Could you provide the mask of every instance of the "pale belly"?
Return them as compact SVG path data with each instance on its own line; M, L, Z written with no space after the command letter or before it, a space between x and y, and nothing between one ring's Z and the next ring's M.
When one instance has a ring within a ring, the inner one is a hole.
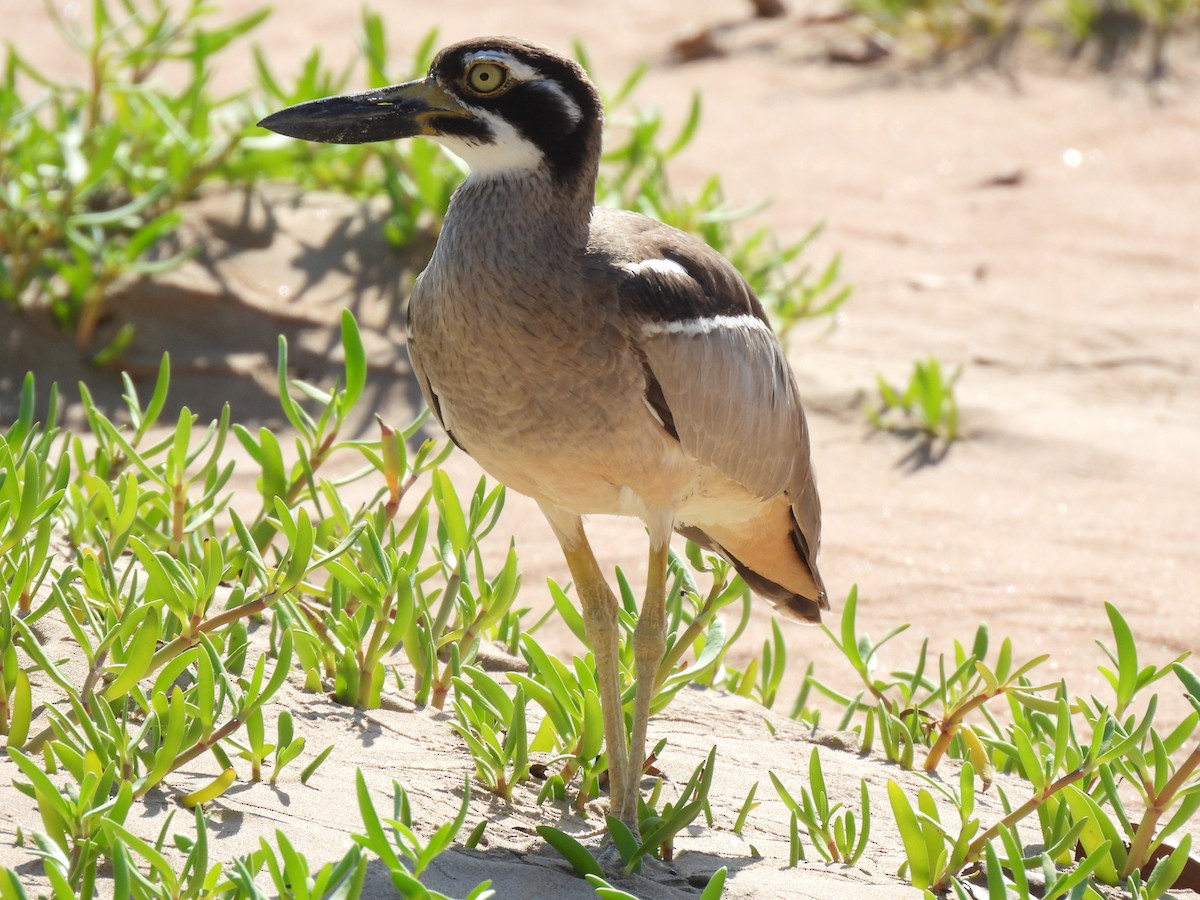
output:
M713 468L687 456L646 405L639 368L616 361L606 366L593 364L588 371L571 370L571 363L580 357L563 356L557 364L541 359L480 360L446 352L427 360L423 350L418 367L435 395L445 428L492 478L540 502L577 515L602 514L633 516L649 523L663 521L701 525L719 522L733 524L752 519L761 512L761 499Z
M609 434L595 434L590 444L568 439L558 444L538 438L527 443L519 440L503 445L465 446L483 469L503 484L540 502L577 515L620 515L638 518L650 525L658 523L705 525L716 522L733 527L761 515L763 500L714 469L686 456L677 444L646 411L636 427L624 428Z

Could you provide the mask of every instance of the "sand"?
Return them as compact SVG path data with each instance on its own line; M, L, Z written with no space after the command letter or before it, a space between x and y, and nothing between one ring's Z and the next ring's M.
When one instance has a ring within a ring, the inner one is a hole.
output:
M639 61L651 66L634 99L680 121L692 91L703 91L705 120L671 173L683 191L720 172L731 206L774 200L756 219L788 242L824 220L814 262L841 252L854 294L832 330L826 323L793 331L789 351L806 401L825 513L821 565L835 604L857 583L861 627L875 635L911 622L884 657L884 668L910 663L922 638L940 653L987 621L994 637L1012 636L1019 658L1050 651L1041 680L1066 679L1076 694L1104 693L1097 640L1111 640L1102 604L1114 601L1129 619L1145 662L1161 663L1200 646L1200 618L1191 611L1200 572L1200 370L1195 358L1200 315L1200 106L1195 61L1180 51L1173 80L1154 92L1132 77L1106 78L1041 57L1019 67L1019 85L989 71L960 75L830 66L820 60L824 38L792 20L745 24L742 6L720 3L543 3L406 5L383 10L394 54L404 59L434 23L445 42L481 33L514 33L561 47L584 39L602 82L615 85ZM311 379L326 372L342 305L359 312L372 358L371 402L390 422L406 422L420 402L407 370L399 308L404 293L384 261L377 216L333 197L298 198L274 187L245 222L238 198L210 194L192 209L188 225L206 235L206 256L155 286L132 291L115 306L118 319L139 325L125 360L136 375L149 378L164 347L177 362L173 396L208 418L229 398L237 421L272 415L275 334L287 333L298 369ZM385 805L389 779L401 779L433 819L452 816L467 758L438 717L406 707L358 715L297 693L288 697L347 751L337 774L364 765ZM720 719L717 807L730 815L754 780L766 800L768 768L798 784L809 751L792 725L770 739L742 702L699 693L682 699L650 727L681 753L670 769L682 780L710 745L708 722ZM811 865L786 871L786 821L780 804L764 805L741 842L719 828L683 846L712 871L714 854L734 870L728 896L908 896L895 878L896 847L881 846L867 874ZM958 390L964 436L935 464L902 436L873 434L864 415L878 372L897 382L929 354L963 370ZM309 788L246 786L224 799L231 853L244 852L262 827L307 834L317 849L355 825L351 781L334 782L332 767ZM529 806L495 812L480 789L471 816L498 815L483 857L459 851L437 868L443 890L466 892L479 864L494 878L553 878L562 896L589 896L523 828L558 816ZM69 386L82 377L110 404L120 390L113 375L90 371L40 323L0 313L0 407L10 415L15 381L27 367ZM257 34L282 72L292 71L316 43L333 56L353 54L358 15L341 4L308 4L276 13ZM499 533L516 535L528 603L545 604L544 578L567 578L558 549L532 503L511 494ZM792 662L784 703L809 659L827 680L849 689L852 674L820 632L787 623ZM644 566L645 536L631 522L597 519L588 527L605 566L620 564L636 578ZM725 55L685 65L669 64L670 41L719 22ZM5 35L28 52L56 41L39 6L6 11ZM26 858L9 846L13 823L31 824L1 795L4 863ZM1165 681L1159 721L1167 728L1188 710L1177 688ZM234 88L248 78L248 54L233 51L217 82ZM771 616L762 604L739 659L756 653ZM900 774L873 762L865 768L883 803L882 781ZM564 653L576 648L562 628L544 637ZM450 466L466 482L479 473L461 454ZM500 896L541 896L542 888L509 887ZM852 787L858 758L840 753ZM751 863L747 841L766 857ZM230 15L252 3L226 3Z

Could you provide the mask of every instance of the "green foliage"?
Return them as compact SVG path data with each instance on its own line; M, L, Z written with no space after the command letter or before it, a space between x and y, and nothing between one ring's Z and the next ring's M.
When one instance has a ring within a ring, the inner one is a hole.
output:
M956 812L951 819L938 812L931 791L921 789L914 800L895 782L888 790L894 816L906 836L909 880L942 891L963 889L958 876L968 865L994 869L988 884L1023 884L1025 867L1048 866L1055 871L1046 881L1061 895L1099 883L1123 885L1128 891L1164 891L1181 875L1185 855L1169 842L1200 809L1200 748L1184 753L1200 721L1200 680L1177 659L1164 666L1141 663L1129 627L1115 605L1105 605L1114 638L1113 648L1100 644L1109 664L1099 668L1117 703L1111 708L1098 698L1071 700L1063 684L1034 685L1027 675L1047 659L1046 655L1015 665L1011 642L1005 639L992 659L988 629L981 625L968 647L956 642L953 653L930 664L928 641L922 643L915 667L885 672L881 651L908 626L897 627L877 641L857 631L857 589L847 597L838 629L823 628L864 688L852 697L815 678L810 666L790 715L811 723L819 717L805 705L814 691L843 708L836 730L857 730L864 753L876 750L907 769L923 754L922 770L935 774L947 755L962 761L959 789L951 790L940 780L929 783ZM804 859L804 836L827 859L847 858L856 844L853 825L830 827L847 814L846 799L828 798L818 761L797 801L772 774L776 789L791 812L791 865ZM975 779L987 790L999 771L1014 773L1029 782L1030 797L1016 804L1000 792L1006 815L987 826L974 815ZM1152 729L1158 695L1144 699L1143 690L1174 674L1197 709L1165 735ZM1035 818L1042 832L1044 853L1027 861L1017 852L995 851L1025 818ZM769 671L781 653L775 638L746 672ZM1128 788L1133 787L1147 812L1139 820L1128 813ZM1006 700L1009 723L1003 724L987 707ZM1088 867L1061 872L1079 852L1088 854ZM754 796L749 795L737 819L740 830ZM859 809L868 810L865 794Z
M663 803L660 810L656 805L662 786L661 778L649 798L639 798L639 826L641 841L634 846L617 841L626 873L639 870L642 857L649 854L668 862L674 858L674 844L677 837L703 813L709 826L713 822L708 797L715 771L716 749L714 745L705 761L695 770L679 792L675 801ZM608 816L609 832L614 835L614 825L624 828L623 822Z
M294 848L282 830L276 830L277 851L261 836L259 840L259 849L234 861L227 876L237 896L256 898L273 895L262 893L255 880L260 871L265 871L269 877L274 896L295 898L299 900L320 900L337 897L355 900L362 895L369 859L358 846L352 846L339 861L326 863L314 874L306 857Z
M642 836L640 841L623 822L612 816L606 817L607 829L622 863L624 874L640 872L644 856L651 855L665 861L673 859L675 837L704 813L711 820L708 811L708 797L713 777L716 754L715 746L705 761L694 772L679 792L675 802L664 802L661 809L655 808L663 786L660 780L649 798L639 798L639 828ZM538 834L568 861L577 872L589 879L602 877L603 872L591 853L573 837L562 831L548 826L537 826Z
M50 542L55 512L61 503L69 482L70 469L51 453L58 429L43 429L34 422L36 394L33 376L28 374L23 383L17 419L0 438L0 581L7 586L0 595L0 734L6 733L9 723L9 699L16 686L17 671L14 653L12 614L26 615L30 610L32 598L45 582L50 572L52 560ZM51 389L48 416L55 417L58 412L58 390Z
M358 551L401 491L401 482L422 473L392 471L380 447L337 441L338 432L361 391L365 365L354 319L343 320L344 387L327 392L280 377L283 408L297 429L296 462L289 471L273 443L231 425L227 412L200 432L186 407L169 428L158 424L169 391L170 367L165 357L148 404L125 379L129 425L118 425L100 410L82 385L83 412L90 434L63 434L34 422L33 380L26 380L17 421L0 440L0 538L9 535L2 561L13 582L0 596L0 709L8 751L23 775L17 786L37 803L45 831L33 837L49 873L72 891L84 890L104 857L117 869L133 860L123 846L155 870L162 862L119 830L132 803L191 761L212 753L221 774L184 800L195 807L222 794L237 778L229 753L249 762L249 778L256 781L270 762L272 781L305 750L289 712L276 718L276 742L267 742L264 707L279 691L293 664L294 646L306 634L300 617L289 619L303 593L334 583L339 558ZM388 471L372 506L379 514L321 515L321 498L337 494L314 474L334 451L354 451L368 458L366 473ZM232 430L258 451L260 512L245 519L229 507L227 435ZM55 620L64 625L85 668L82 679L72 678L42 642L40 623ZM28 673L38 669L61 694L34 724ZM79 550L70 560L47 553L45 536L51 524L61 527ZM250 638L248 623L280 608L266 648ZM413 456L418 465L439 455L428 446ZM49 778L55 770L68 777L64 786ZM328 750L305 769L306 779Z
M562 799L566 793L566 786L578 781L574 808L582 812L586 804L599 794L598 782L600 775L607 770L607 758L601 755L604 737L595 663L590 654L584 659L574 658L570 666L548 653L528 634L522 639L521 650L529 665L529 674L510 673L509 678L527 696L542 708L545 715L529 743L530 752L550 754L551 759L562 762L561 767L549 776L539 796L539 802ZM561 609L569 607L575 617L580 615L552 582L550 592Z
M547 826L537 826L537 833L566 860L582 877L602 877L604 873L600 865L586 847L573 837L560 830Z
M714 684L721 675L726 652L744 629L743 624L731 635L721 612L739 602L743 605L743 623L750 603L749 591L725 560L715 555L702 553L696 545L688 543L683 557L672 550L669 556L666 614L666 648L656 681L656 692L651 702L651 713L658 712L687 684ZM627 670L632 671L633 662L632 633L636 603L622 576L618 573L624 609L630 614L622 620L621 656ZM701 588L696 576L707 577L707 588ZM633 700L629 690L624 696L627 702Z
M856 595L852 593L844 608L839 636L827 631L864 684L873 702L843 696L814 681L817 690L843 703L862 721L858 727L868 751L878 734L886 756L909 768L918 750L927 747L923 769L933 774L946 754L963 759L957 791L938 780L929 783L957 813L948 819L940 813L931 790L920 789L914 802L896 781L889 782L889 802L904 840L908 879L916 886L942 892L956 887L962 869L975 863L1016 879L1013 869L1043 864L1050 872L1075 860L1077 846L1086 862L1047 880L1057 897L1094 882L1128 885L1146 876L1160 891L1180 876L1183 855L1156 859L1153 849L1182 829L1200 807L1200 747L1181 760L1175 758L1200 724L1200 681L1178 659L1166 666L1140 665L1129 626L1114 605L1106 605L1117 650L1104 650L1113 667L1101 669L1118 702L1113 710L1098 698L1069 700L1065 685L1033 685L1026 676L1046 659L1045 655L1014 667L1010 642L1004 641L995 662L988 662L987 628L980 627L969 651L957 643L953 659L939 658L937 678L928 677L924 645L917 668L880 676L878 652L900 629L876 643L855 630ZM1173 673L1182 682L1197 711L1164 736L1152 729L1158 695L1141 702L1140 712L1130 714L1142 689ZM987 788L998 769L1017 773L1029 783L1029 798L1014 804L1001 792L1006 815L986 827L975 813L975 777ZM1018 850L991 859L995 844L1028 817L1035 817L1042 832L1044 852L1030 862ZM1137 822L1129 815L1119 784L1134 786L1148 812ZM790 804L803 820L821 819L816 787L811 804ZM1003 726L986 706L999 698L1007 699L1010 722ZM967 718L979 714L984 721L972 725Z
M1019 40L1055 46L1073 58L1093 46L1096 66L1104 71L1114 69L1137 49L1146 48L1145 74L1152 80L1167 76L1166 47L1170 37L1195 26L1200 15L1200 4L1193 0L1018 0L853 0L850 8L877 29L899 41L906 51L919 61L942 62L959 55L993 64L1004 64Z
M73 330L81 347L89 345L109 293L127 279L159 273L177 264L184 255L165 253L160 248L182 220L177 206L226 161L241 139L237 98L215 99L205 87L215 57L230 43L258 25L268 13L262 8L218 29L207 26L211 8L199 0L180 5L158 0L95 0L87 29L69 22L48 3L64 42L87 64L86 84L54 83L9 43L0 94L0 279L0 296L14 306L47 305L62 327ZM173 89L153 78L160 66L169 59L183 60L188 75Z
M506 800L511 800L513 788L527 779L530 774L529 745L526 724L526 696L520 687L511 699L503 688L482 670L475 667L463 667L465 677L457 676L453 679L456 697L454 708L459 721L453 726L467 744L475 763L477 776L492 790Z
M356 843L375 854L389 870L394 885L402 897L418 900L449 900L443 895L430 891L417 880L433 860L448 848L458 835L465 823L470 797L470 782L464 783L462 803L455 819L438 827L428 841L423 841L413 829L412 812L407 793L399 783L394 783L394 817L381 821L374 808L363 774L358 770L356 777L358 802L366 832L352 836ZM465 900L485 900L495 894L489 888L489 882L484 882L471 892ZM390 831L394 841L389 841L384 829L385 824Z
M961 870L965 862L970 841L979 826L978 820L969 818L973 803L974 777L969 764L963 766L963 781L968 793L960 799L958 806L963 816L958 834L951 833L942 822L932 795L928 790L920 789L915 809L907 795L896 781L888 780L888 796L892 811L900 831L907 859L907 872L901 872L918 889L942 890L949 885L949 877Z
M557 769L549 775L539 795L539 802L564 799L569 785L576 785L574 807L582 812L589 801L597 797L599 778L607 769L607 756L601 753L604 737L595 662L590 654L567 663L549 655L530 634L520 638L520 651L529 663L529 674L509 673L509 677L545 714L529 742L530 752L549 754ZM730 565L714 557L703 558L697 547L689 546L688 555L702 567L697 573L710 575L710 586L702 592L684 558L671 552L666 610L666 650L656 678L651 712L659 712L688 684L712 684L731 641L720 611L738 601L748 602L748 594L740 579L731 579ZM637 618L637 601L622 571L616 571L620 591L619 644L625 710L631 714L633 701L633 633ZM580 640L586 642L583 619L578 607L559 586L550 581L550 593L557 613Z
M403 248L422 243L439 230L451 195L464 176L462 165L431 142L412 141L343 145L321 145L264 134L257 129L225 166L221 175L233 183L251 184L266 179L286 181L307 189L333 190L360 198L387 197L391 214L385 226L385 236L394 247ZM361 88L364 82L376 87L423 76L437 48L437 29L425 34L405 71L393 72L382 16L364 7L359 42L363 54L352 63L331 68L317 47L306 58L295 82L285 86L260 48L255 49L256 86L252 94L256 119L284 106ZM366 72L358 72L359 60Z
M342 321L343 373L332 391L287 376L287 345L280 342L280 403L297 436L291 454L267 429L255 433L230 421L227 409L203 430L185 407L170 425L160 422L169 392L170 366L165 356L148 403L126 378L127 424L116 424L80 386L87 433L60 433L35 422L33 380L27 380L16 420L0 441L0 537L11 535L2 557L13 582L0 596L0 682L6 747L21 775L16 784L36 804L44 827L32 839L56 896L94 895L97 870L109 866L119 896L261 896L256 879L268 877L279 895L358 896L369 856L358 849L314 872L285 837L227 866L209 861L203 807L241 779L275 781L306 749L288 710L276 716L272 741L265 710L294 666L318 681L327 676L344 702L378 706L385 661L406 645L420 649L437 667L418 689L443 696L483 642L498 636L520 584L513 550L497 575L487 573L478 542L493 528L504 493L483 483L465 500L437 468L448 450L430 441L408 450L419 423L401 431L381 426L380 442L347 441L339 437L363 390L366 364L356 324L348 314ZM161 849L132 832L131 806L181 766L211 754L219 774L182 800L197 809L197 835L176 840L186 857L182 870ZM381 855L405 896L429 896L417 879L430 860L457 838L467 806L427 843L417 839L403 790L388 824L399 848L386 851L378 819L364 804L362 847ZM363 506L350 510L321 471L340 452L366 461L348 481L372 477L382 485ZM231 505L228 434L235 434L258 471L257 489ZM75 679L42 642L40 625L53 621L65 626L85 673ZM28 672L40 671L61 695L34 720ZM44 534L58 526L78 550L70 559L47 551ZM525 718L519 695L507 724L513 744ZM303 768L302 785L331 753L328 747ZM400 503L421 480L413 512L399 516ZM446 650L456 663L440 670ZM466 840L479 841L483 823Z
M733 830L735 834L741 834L744 828L747 819L749 815L758 805L754 800L758 786L757 781L752 784L742 805L738 812Z
M940 440L947 447L959 437L958 418L958 406L955 394L955 387L962 370L960 366L947 376L936 358L932 357L916 361L907 386L902 389L891 384L880 375L876 377L881 400L879 406L868 411L868 416L873 425L880 430L915 433L931 444Z
M495 575L486 569L481 543L495 525L504 495L482 482L466 497L436 467L446 451L430 443L408 450L416 429L381 428L378 443L339 438L361 392L364 362L356 326L343 322L343 386L328 391L281 376L282 405L297 434L292 452L221 417L201 430L187 409L163 424L171 371L165 358L147 403L126 383L127 425L117 425L81 390L87 437L35 423L33 383L26 382L16 422L3 433L0 531L13 545L2 558L16 576L0 597L0 670L7 748L43 826L31 839L56 894L91 893L103 866L130 896L240 895L267 877L280 894L302 884L352 894L369 853L383 859L403 895L426 896L418 880L429 861L455 841L473 847L487 821L463 836L467 803L427 841L418 836L405 792L397 788L393 819L381 823L360 783L364 828L357 851L314 871L284 837L229 865L208 861L205 828L175 842L186 858L182 869L148 841L132 832L131 806L183 764L212 754L216 775L183 800L198 810L242 778L276 778L306 750L290 712L277 716L272 734L264 710L293 666L346 703L379 703L386 662L405 652L415 668L414 698L450 698L480 781L505 799L530 776L534 754L549 760L540 800L573 798L580 809L599 794L607 761L593 664L587 657L567 663L547 655L515 606L520 568L512 545ZM805 702L815 692L843 707L839 724L904 766L939 772L946 757L963 760L955 788L936 781L912 796L889 785L889 804L904 836L907 878L934 889L957 892L970 865L1019 891L1030 867L1042 868L1052 897L1086 893L1096 884L1119 884L1135 897L1158 898L1181 876L1190 844L1183 832L1200 807L1200 749L1187 750L1200 724L1200 679L1178 659L1161 666L1141 660L1128 623L1110 603L1102 675L1112 700L1072 697L1062 684L1034 684L1028 677L1045 657L1017 664L1009 640L992 649L987 627L934 661L924 643L912 668L888 670L882 657L902 627L876 641L857 630L857 594L852 591L830 636L862 686L854 697L835 691L808 669L792 714L814 722ZM740 672L725 664L726 652L745 626L749 598L726 564L692 548L671 558L667 653L656 680L655 711L686 684L721 685L768 705L777 702L788 650L775 627L760 656ZM791 817L793 864L803 858L806 841L824 858L852 864L866 853L871 822L865 784L855 807L830 794L815 750L807 784L794 796L772 776ZM677 837L704 815L715 768L714 752L668 801L661 778L639 805L640 842L614 819L607 828L628 872L649 853L670 860ZM335 452L366 462L351 479L371 477L381 486L360 508L350 510L320 473ZM1003 801L1005 815L986 823L975 809L976 778L986 787L1001 770L1025 779L1027 797ZM256 491L235 512L229 501L228 433L238 435L259 472ZM502 684L472 662L483 640L500 640L524 654L530 668ZM1167 678L1180 685L1197 709L1166 734L1153 729L1157 697L1146 693ZM42 643L38 624L61 621L76 644L84 675L74 679ZM637 600L619 570L622 665L628 680ZM28 673L37 670L61 697L35 716ZM571 631L584 633L578 608L552 583L554 609ZM1042 852L1023 859L1015 828L1026 820L1042 830ZM79 548L68 560L43 547L48 521ZM545 828L544 838L595 879L565 834ZM751 790L735 815L742 833L755 800ZM302 785L329 755L329 747L304 766ZM722 616L735 609L741 621L730 629ZM1130 814L1130 789L1146 813ZM988 709L1006 703L1004 723Z
M595 888L597 895L605 900L640 900L636 896L612 886L599 874L587 873L584 878ZM729 868L723 866L714 873L699 896L699 900L718 900L723 896L725 883Z
M961 0L852 0L851 9L868 18L878 28L903 38L920 38L916 53L939 59L954 51L961 51L974 44L999 40L1010 21L1006 4L1000 0L981 0L975 3L968 3ZM1020 4L1008 4L1016 8ZM1014 14L1011 19L1020 20Z
M809 764L809 787L801 787L801 800L795 800L774 773L769 773L777 792L799 823L804 825L810 841L819 854L828 861L854 865L865 851L870 837L870 804L866 780L861 783L861 796L858 814L840 802L832 802L828 794L817 748L813 746Z
M532 753L550 760L539 800L572 798L580 811L600 794L607 764L593 661L553 659L523 621L516 547L491 571L482 548L503 507L504 491L483 481L464 493L440 469L451 445L416 442L420 421L400 429L381 422L378 442L344 437L365 388L366 357L350 315L342 320L343 371L331 389L290 377L286 342L279 342L278 394L295 441L231 421L228 409L205 426L186 408L166 416L171 362L165 357L146 403L127 377L123 417L106 415L81 384L83 428L61 432L56 388L39 424L33 378L23 384L17 418L0 436L0 733L42 827L30 840L55 896L95 896L97 872L110 872L116 896L264 896L328 896L358 896L370 857L382 859L402 896L437 897L418 881L432 860L455 842L474 847L487 820L463 837L470 785L455 818L421 839L407 795L397 784L392 819L380 820L360 775L357 795L365 829L348 854L315 870L284 836L227 865L210 858L204 806L242 778L277 780L307 749L290 713L266 714L294 665L308 686L351 706L376 707L401 656L413 666L412 699L439 707L450 701L480 782L505 799L530 777ZM857 631L854 592L833 638L862 688L847 697L807 672L791 714L815 725L814 691L841 708L839 725L905 768L942 772L946 757L962 761L956 785L932 782L911 797L895 782L888 789L914 884L960 893L967 866L984 871L991 895L1028 893L1027 871L1041 868L1048 896L1095 896L1097 884L1120 884L1133 898L1159 898L1181 875L1191 843L1184 831L1200 808L1199 680L1180 658L1164 666L1143 664L1120 611L1107 606L1113 640L1101 672L1112 698L1075 698L1063 684L1034 684L1028 677L1043 658L1017 664L1007 639L990 655L987 627L933 662L924 642L913 667L887 670L882 655L901 628L876 641ZM251 98L212 99L205 84L216 53L261 22L261 11L214 31L199 0L169 10L164 0L96 0L93 32L67 35L90 66L87 86L53 85L10 48L0 99L0 295L15 306L46 305L87 344L109 293L129 278L155 275L180 259L168 246L181 203L206 176L244 183L277 176L391 200L390 239L405 246L436 230L461 170L423 142L320 149L249 132L252 114L363 82L351 67L333 72L314 51L295 84L284 87L261 55ZM696 136L701 108L697 98L677 134L665 136L661 115L627 111L638 71L608 101L613 126L598 196L697 232L738 264L786 333L797 320L834 313L847 298L836 257L819 271L799 263L820 229L781 249L763 230L740 238L717 178L691 199L670 188L666 165ZM725 564L692 547L671 559L667 648L651 709L661 712L685 685L714 685L774 706L789 654L778 626L744 670L726 664L727 652L749 623L750 595ZM792 864L804 857L804 835L822 857L854 864L869 842L869 799L830 796L815 749L798 801L771 775L790 814ZM640 843L615 819L607 827L627 872L649 854L670 860L677 837L709 810L715 751L668 802L662 778L639 806ZM947 378L933 359L918 364L905 391L880 381L882 427L909 427L947 444L957 437L956 371ZM133 804L187 763L212 757L212 779L183 800L196 809L194 835L173 835L180 858L134 832ZM874 2L879 14L933 33L946 49L955 46L958 9L947 2ZM1020 776L1029 791L996 822L982 822L974 801L998 771ZM1164 679L1179 683L1197 710L1165 734L1153 728L1157 696L1145 692ZM523 654L530 668L501 685L474 663L485 640ZM617 897L586 849L555 828L540 831L605 896ZM367 11L362 22L367 82L388 83L382 19ZM1193 10L1192 0L1136 1L1164 41ZM620 571L621 662L628 686L637 601ZM234 503L230 434L250 457L256 488ZM39 636L53 621L67 630L79 676ZM551 583L554 613L582 637L582 617L567 593ZM151 83L165 59L182 59L187 78L174 92ZM970 4L984 32L1007 29L995 3ZM380 486L358 508L346 505L344 485L365 478ZM1026 860L1015 827L1037 822L1043 849ZM324 477L335 453L361 460L362 468L334 482ZM1081 0L1065 4L1084 34L1099 27ZM1 870L0 898L25 896L17 873ZM423 70L437 37L430 33L404 78ZM302 786L331 754L330 746L302 766ZM753 788L736 814L738 834L755 805ZM713 900L724 887L722 868L702 895ZM54 699L37 706L30 674ZM55 531L73 548L68 557L51 549Z
M264 138L253 123L271 107L338 92L357 76L354 66L333 74L314 50L294 85L284 88L260 51L256 51L257 84L247 93L216 98L208 84L217 59L230 43L255 29L270 14L266 6L218 28L208 24L216 8L200 0L175 5L162 0L99 0L91 5L93 21L85 32L49 7L65 44L87 67L86 83L55 83L9 45L0 98L0 294L14 308L48 307L62 327L74 331L81 349L90 344L109 297L133 279L155 276L181 263L195 248L179 249L170 241L182 219L180 207L210 177L241 185L277 177L309 187L335 188L360 196L388 195L395 213L386 231L396 245L405 245L439 225L450 195L462 173L431 145L375 145L315 151L300 142ZM380 16L364 10L362 43L368 76L373 84L384 83L385 36ZM158 77L164 62L183 60L187 77L179 84ZM126 327L97 359L112 358L133 336ZM436 34L431 32L417 55L413 74L427 64Z

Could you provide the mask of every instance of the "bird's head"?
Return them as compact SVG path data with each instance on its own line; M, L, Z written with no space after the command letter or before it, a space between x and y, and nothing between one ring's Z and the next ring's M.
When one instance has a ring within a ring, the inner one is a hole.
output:
M559 181L594 180L599 153L603 115L599 94L578 63L539 45L508 38L478 38L451 45L437 54L425 78L398 85L305 102L269 115L258 124L277 133L310 141L351 144L424 136L434 139L461 158L479 176L501 175L545 166Z

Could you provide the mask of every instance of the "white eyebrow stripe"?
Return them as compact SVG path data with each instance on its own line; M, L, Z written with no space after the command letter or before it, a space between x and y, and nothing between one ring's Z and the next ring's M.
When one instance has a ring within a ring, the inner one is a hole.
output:
M642 329L644 336L655 336L668 334L690 336L705 335L722 329L741 330L755 330L773 334L769 325L755 316L747 314L732 316L724 315L660 322L646 322Z
M506 68L515 77L521 81L534 81L544 77L540 71L506 52L498 50L481 50L464 57L464 66L468 67L472 64L479 61L487 61L494 62Z
M622 264L621 268L630 273L636 275L651 272L676 277L691 278L690 274L683 265L673 260L655 258L657 259L649 259L639 262Z

